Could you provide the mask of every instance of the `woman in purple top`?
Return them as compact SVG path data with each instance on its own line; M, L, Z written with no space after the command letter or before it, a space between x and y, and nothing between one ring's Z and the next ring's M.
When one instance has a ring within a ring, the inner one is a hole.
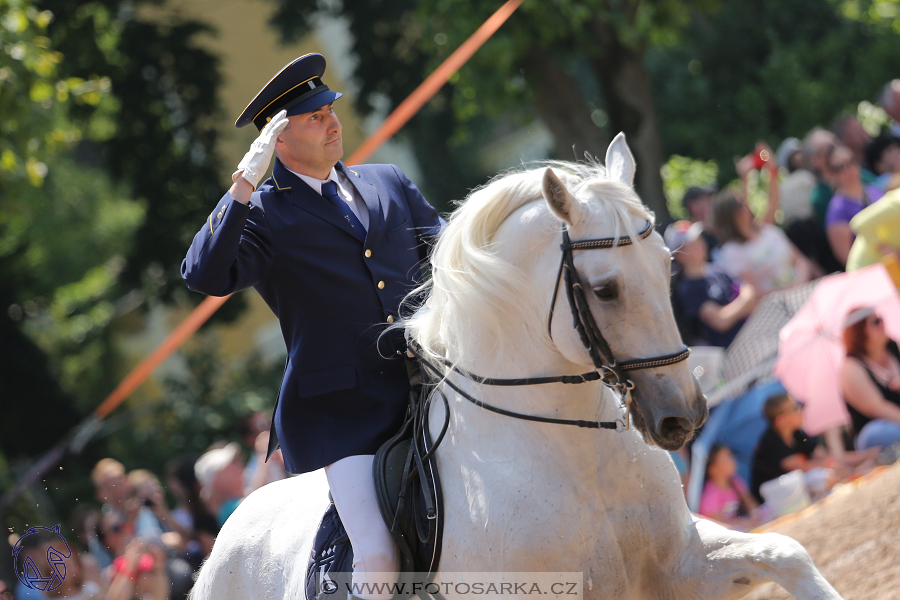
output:
M835 186L835 192L829 204L825 220L826 233L834 255L841 264L845 266L855 236L850 228L849 221L862 209L878 200L884 193L876 186L864 186L860 179L860 166L854 158L852 151L844 145L838 145L831 148L826 160L829 181Z

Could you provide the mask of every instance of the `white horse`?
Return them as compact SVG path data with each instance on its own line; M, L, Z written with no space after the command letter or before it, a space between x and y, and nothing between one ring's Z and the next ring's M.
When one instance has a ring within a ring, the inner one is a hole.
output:
M631 428L617 431L521 420L482 409L449 388L450 382L477 400L515 413L564 420L625 421L620 395L598 381L572 385L556 383L518 387L492 387L447 370L445 390L450 400L449 429L436 454L443 490L445 520L441 563L435 581L440 586L446 573L499 572L581 572L585 598L628 599L739 598L761 582L774 580L799 599L839 599L798 543L779 534L742 534L690 515L675 466L665 450L680 447L707 416L705 401L685 362L678 359L662 366L619 372L634 383ZM574 265L599 333L618 364L682 350L669 301L670 254L658 234L640 236L653 219L632 189L634 161L621 133L608 148L606 165L554 163L552 168L527 170L499 177L473 193L454 214L434 249L432 293L426 307L405 324L426 355L483 377L508 378L582 374L594 363L573 327L564 284L557 279L563 225L573 240L621 237L622 243L611 248L574 251ZM247 498L225 524L195 586L193 600L252 599L304 599L304 578L313 536L328 501L323 473L315 472L266 486ZM433 437L437 436L446 415L438 404L429 417ZM444 597L454 598L453 588L443 587Z

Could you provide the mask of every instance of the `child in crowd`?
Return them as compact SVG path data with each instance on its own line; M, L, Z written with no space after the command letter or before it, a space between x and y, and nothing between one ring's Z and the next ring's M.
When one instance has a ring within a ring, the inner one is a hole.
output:
M758 500L762 500L759 487L766 482L798 469L808 473L811 469L824 468L829 470L826 491L838 481L850 475L856 470L870 467L878 451L860 452L844 452L840 458L834 457L813 437L808 436L802 428L802 405L786 393L780 393L767 398L763 411L769 427L760 438L754 453L752 482L752 492Z
M708 456L705 477L706 482L702 493L699 510L700 514L722 523L734 529L744 531L751 529L762 522L759 513L759 505L749 492L748 486L736 472L737 464L728 446L715 444L710 450Z

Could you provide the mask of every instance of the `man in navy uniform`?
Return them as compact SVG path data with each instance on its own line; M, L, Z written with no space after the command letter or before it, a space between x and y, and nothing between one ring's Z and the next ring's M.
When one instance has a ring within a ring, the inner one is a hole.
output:
M399 562L397 551L378 509L372 477L373 453L402 425L409 386L403 357L405 346L401 331L381 332L397 318L401 301L416 284L428 237L438 234L443 221L396 165L365 165L349 168L339 161L343 155L341 127L332 105L341 95L321 82L326 60L319 54L307 54L288 64L262 88L235 123L239 128L252 122L262 132L233 174L233 184L194 239L182 266L182 276L190 289L220 297L253 285L278 317L289 355L273 420L273 433L282 448L286 470L299 474L324 467L334 502L354 547L353 584L396 579ZM272 176L255 189L275 154ZM391 593L366 593L368 598L389 598Z

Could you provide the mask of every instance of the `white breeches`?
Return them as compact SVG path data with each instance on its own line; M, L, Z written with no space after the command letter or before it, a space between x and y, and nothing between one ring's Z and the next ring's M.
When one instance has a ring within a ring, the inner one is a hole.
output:
M389 600L392 596L392 589L398 578L399 564L399 552L380 513L375 492L373 477L373 455L356 455L339 460L325 467L325 471L333 501L351 542L354 556L352 581L355 595L371 600Z

